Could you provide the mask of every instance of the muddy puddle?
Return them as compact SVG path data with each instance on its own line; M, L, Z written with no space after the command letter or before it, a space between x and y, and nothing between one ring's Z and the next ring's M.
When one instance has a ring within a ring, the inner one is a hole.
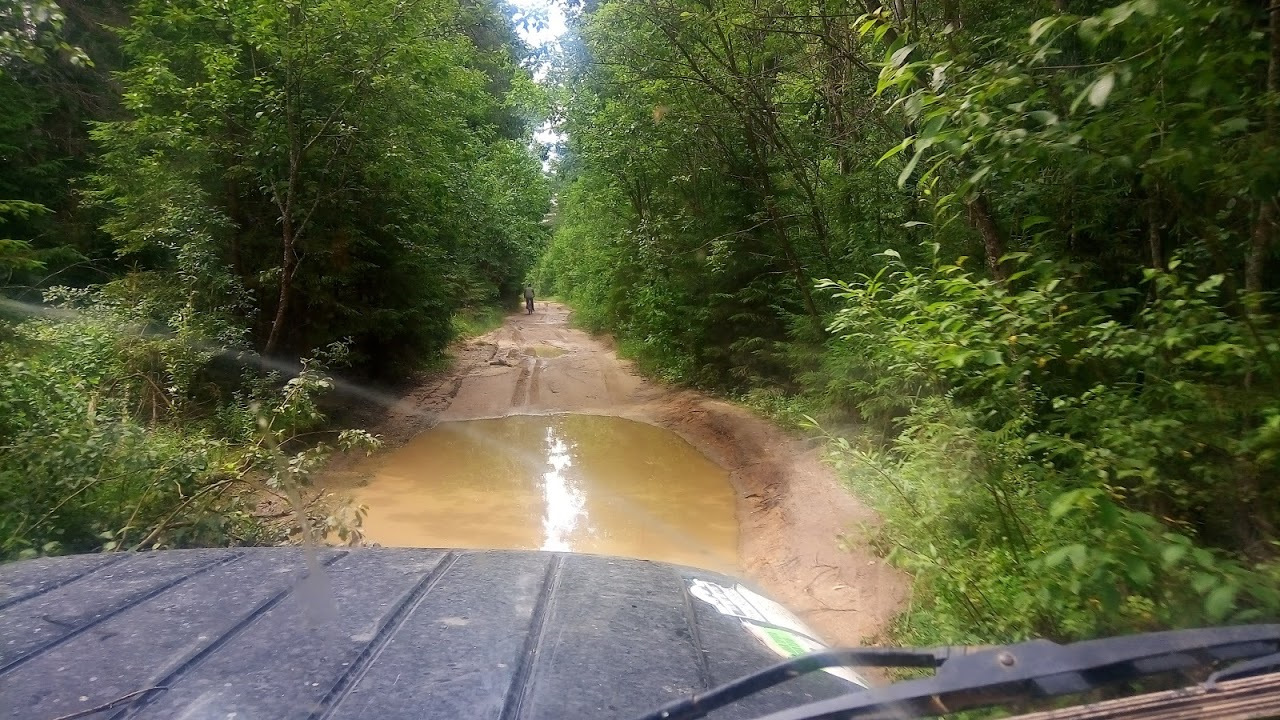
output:
M733 496L726 472L671 432L642 423L611 417L569 414L502 418L441 423L397 450L372 460L357 472L369 482L349 492L369 510L363 526L367 542L390 546L535 549L633 556L726 571L737 568L738 535Z
M567 352L565 349L548 345L533 345L525 349L525 354L539 358L554 358L564 356Z

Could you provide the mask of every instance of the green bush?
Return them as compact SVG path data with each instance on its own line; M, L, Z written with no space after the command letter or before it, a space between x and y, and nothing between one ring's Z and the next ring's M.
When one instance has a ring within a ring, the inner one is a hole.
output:
M1275 29L1260 6L1235 0L1128 0L1111 4L925 4L905 15L887 6L856 18L819 6L768 7L728 0L719 13L687 0L645 5L604 0L581 14L582 44L571 55L564 126L568 135L553 239L537 270L589 328L611 331L643 370L669 379L728 393L787 423L808 416L830 429L858 492L886 511L881 543L917 575L917 592L902 629L916 643L991 642L1038 635L1061 638L1275 616L1280 498L1280 337L1276 279L1280 178ZM814 276L851 280L811 293Z
M1069 266L1026 260L1008 285L987 280L954 263L913 270L897 264L860 284L827 283L846 304L832 320L834 369L827 376L849 378L836 394L860 400L867 416L896 416L897 435L887 447L836 439L837 457L866 497L879 498L887 520L880 536L894 558L915 572L925 598L904 621L909 635L927 641L1009 640L1039 635L1066 639L1133 630L1274 617L1280 610L1277 571L1266 530L1280 519L1276 472L1276 373L1270 357L1280 342L1271 317L1227 313L1219 275L1199 282L1176 260L1167 272L1149 271L1140 293L1090 291Z
M506 311L501 307L490 305L473 307L466 307L459 310L452 315L452 329L455 337L465 339L483 335L501 326L506 315Z
M303 434L321 427L323 419L314 401L331 383L305 362L301 372L286 382L277 375L245 371L247 380L215 402L208 401L206 367L224 351L196 341L187 327L161 329L140 319L137 308L119 305L93 293L56 291L61 303L51 316L30 318L11 327L12 341L0 346L0 545L0 558L67 552L279 542L296 535L306 516L308 531L349 533L359 518L348 508L327 508L309 495L297 515L274 527L254 515L259 504L273 494L288 504L302 503L308 475L325 456L327 447L301 444ZM343 446L367 445L374 440L364 434L347 432L338 437ZM328 348L329 361L339 360L346 348Z

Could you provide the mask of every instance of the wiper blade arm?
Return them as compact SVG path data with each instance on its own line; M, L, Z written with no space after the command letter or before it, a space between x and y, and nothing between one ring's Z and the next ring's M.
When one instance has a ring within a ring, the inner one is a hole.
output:
M716 688L670 704L644 716L641 720L690 720L803 674L832 666L937 667L935 676L852 693L771 714L759 720L813 720L866 717L890 710L896 718L931 715L1034 697L1046 697L1083 692L1097 687L1170 671L1280 653L1280 625L1257 625L1153 633L1095 640L1063 645L1041 640L994 648L959 647L911 650L871 649L827 650L783 662Z
M815 702L766 716L758 720L828 720L867 717L891 710L895 716L906 717L932 715L1026 699L1071 694L1160 673L1267 655L1280 651L1280 624L1161 632L1102 639L1062 645L1043 640L1027 642L973 654L944 664L934 677L897 683L892 686Z
M955 650L962 651L967 648L941 648L932 649L901 649L867 648L833 649L815 652L778 663L755 673L741 677L710 690L671 703L643 716L638 720L690 720L703 717L710 712L801 675L831 667L901 667L938 668Z
M1206 685L1212 686L1218 682L1247 677L1272 672L1280 672L1280 652L1237 663L1215 673L1206 681Z

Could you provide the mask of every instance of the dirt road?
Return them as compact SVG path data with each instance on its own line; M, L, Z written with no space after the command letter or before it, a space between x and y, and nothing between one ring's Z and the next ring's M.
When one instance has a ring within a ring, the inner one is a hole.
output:
M860 528L876 522L875 514L842 488L815 448L740 407L687 390L675 389L641 377L603 341L569 326L567 307L542 301L533 315L510 315L501 328L456 348L453 369L410 390L371 425L394 448L437 422L559 412L617 416L649 423L673 431L727 471L737 499L741 562L746 575L800 615L830 642L852 644L874 641L907 597L906 576L883 563L862 541Z

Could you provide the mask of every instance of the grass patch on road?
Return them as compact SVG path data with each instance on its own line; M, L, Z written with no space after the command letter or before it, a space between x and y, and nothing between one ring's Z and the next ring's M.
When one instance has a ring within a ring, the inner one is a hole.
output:
M455 336L458 340L465 340L485 334L499 328L503 323L507 310L499 306L488 305L483 306L463 308L454 314L451 320Z

